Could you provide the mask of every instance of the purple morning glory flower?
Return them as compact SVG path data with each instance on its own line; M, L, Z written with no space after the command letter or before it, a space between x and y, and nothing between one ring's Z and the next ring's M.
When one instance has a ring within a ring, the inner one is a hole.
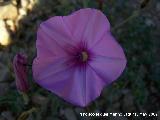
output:
M108 20L104 14L100 11L95 9L88 8L77 11L68 16L56 16L51 18L46 21L42 22L38 30L37 35L36 48L37 46L37 56L33 62L33 75L36 82L41 86L54 93L65 100L75 105L82 106L86 106L92 101L96 99L100 94L103 88L115 80L120 76L124 69L126 65L126 59L122 48L121 47L112 35L110 31L110 24Z

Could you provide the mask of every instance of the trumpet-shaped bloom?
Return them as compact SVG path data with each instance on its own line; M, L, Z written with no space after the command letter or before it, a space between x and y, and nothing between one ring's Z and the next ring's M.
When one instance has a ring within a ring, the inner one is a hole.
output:
M17 89L21 92L27 92L29 89L29 85L27 79L27 65L26 67L27 61L27 56L25 54L19 53L14 57L13 62L13 66L15 74L16 79L16 83Z
M65 100L75 105L81 106L85 106L98 97L105 86L108 85L119 77L124 69L126 65L126 59L122 48L121 47L112 35L110 31L110 24L108 20L104 14L100 11L95 9L87 8L75 12L70 15L66 16L56 16L49 19L41 23L37 33L37 39L36 43L37 51L37 56L33 62L33 75L36 82L41 86L54 93Z

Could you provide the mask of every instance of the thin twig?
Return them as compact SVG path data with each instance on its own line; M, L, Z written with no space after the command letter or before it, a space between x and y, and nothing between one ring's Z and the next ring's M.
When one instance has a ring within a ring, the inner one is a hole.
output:
M113 31L122 26L131 20L139 15L140 11L141 10L138 10L136 11L130 16L126 19L117 25L112 28L112 32Z

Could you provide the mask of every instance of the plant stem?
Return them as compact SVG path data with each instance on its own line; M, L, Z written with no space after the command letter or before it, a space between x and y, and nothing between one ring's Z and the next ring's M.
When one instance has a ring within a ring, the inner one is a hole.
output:
M22 95L24 102L25 105L28 105L29 101L29 98L27 94L26 93L22 93Z
M18 118L17 120L24 120L28 119L29 115L36 111L37 109L34 107L33 107L27 111L22 112Z
M112 32L113 31L125 24L131 20L139 15L140 11L141 10L136 10L138 11L134 11L134 13L126 19L117 25L112 28Z
M103 6L104 2L103 0L97 0L98 6L100 10L103 10Z

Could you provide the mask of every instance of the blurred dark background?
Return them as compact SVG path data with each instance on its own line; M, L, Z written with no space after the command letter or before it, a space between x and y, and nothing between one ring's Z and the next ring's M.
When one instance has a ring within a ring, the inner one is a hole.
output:
M31 69L30 67L29 78L31 88L29 93L30 103L27 105L24 104L22 97L17 91L15 84L15 79L12 66L12 60L14 55L18 52L23 52L27 53L29 59L29 63L31 63L36 53L35 45L36 39L36 32L38 27L41 22L53 16L62 16L67 15L79 9L89 7L99 9L98 0L0 0L0 120L16 120L21 113L33 107L37 107L39 109L32 114L30 114L26 120L93 120L99 120L101 117L81 117L79 113L82 112L120 112L124 113L129 112L153 112L157 113L159 118L154 119L160 119L160 0L150 0L148 4L141 11L140 15L126 23L126 24L116 29L112 32L113 34L124 49L128 62L127 67L121 77L116 81L104 89L100 97L93 102L86 108L82 108L73 106L35 84L32 78ZM138 10L141 4L141 0L104 0L102 11L106 15L110 22L112 27L117 25L133 14L134 11ZM132 116L130 117L122 117L120 118L106 117L107 120L117 119L118 120L122 119L123 120L131 119L140 120L145 118Z

